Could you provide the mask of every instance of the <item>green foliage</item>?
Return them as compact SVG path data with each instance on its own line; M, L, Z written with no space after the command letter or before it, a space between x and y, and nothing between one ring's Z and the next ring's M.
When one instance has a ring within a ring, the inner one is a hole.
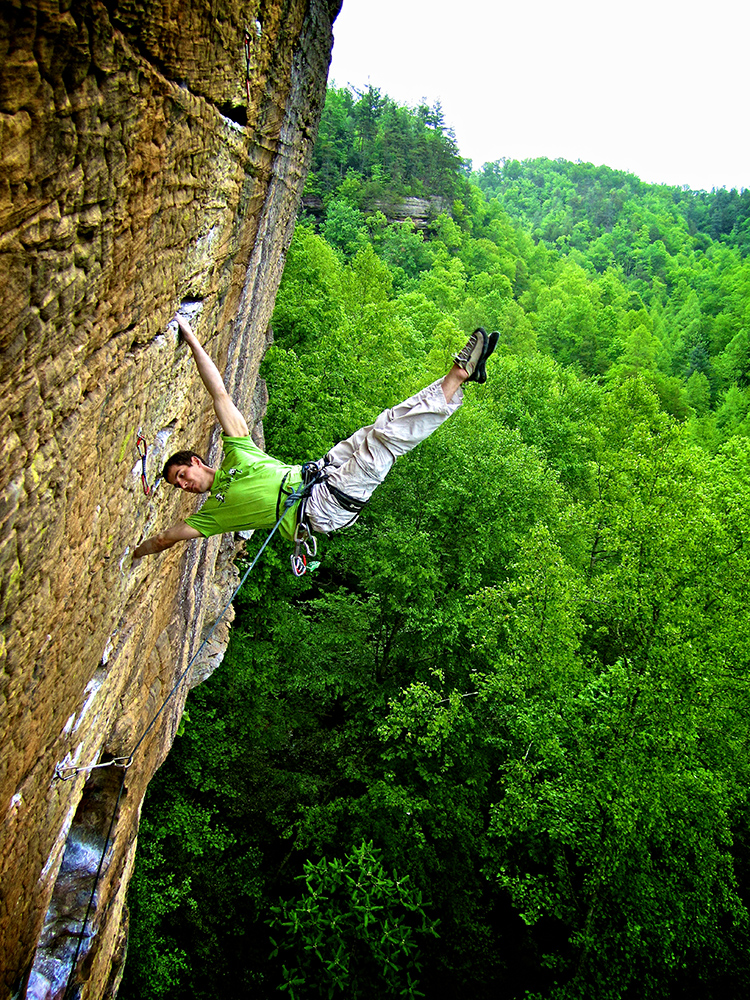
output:
M653 424L653 415L629 432L638 448L625 448L619 435L598 445L599 498L586 516L579 504L575 520L589 538L590 555L576 573L544 532L536 531L513 584L483 594L474 624L498 671L486 677L481 692L493 714L492 739L505 751L503 794L492 809L490 872L509 893L529 927L550 917L566 928L567 948L543 960L569 981L555 996L621 996L632 981L640 996L663 996L665 975L682 982L684 968L692 968L707 996L719 968L738 961L721 929L729 924L746 934L747 916L737 884L731 818L746 800L739 762L735 711L744 714L736 689L735 643L724 627L746 633L741 598L744 558L737 547L745 514L728 514L726 489L739 483L722 462L712 466L665 425ZM717 717L718 704L732 705L729 725Z
M744 235L750 211L750 190L701 192L661 185L647 185L633 175L603 166L540 158L523 162L503 160L485 164L472 178L486 194L499 198L510 213L551 241L569 236L572 245L582 246L588 240L601 241L637 269L639 258L636 253L650 245L655 248L648 254L654 263L663 265L664 252L674 254L686 238L700 233L733 246L746 247ZM631 228L636 217L640 239L626 240L625 233ZM609 233L615 234L613 242L606 239ZM617 231L618 225L623 225L622 236Z
M271 957L280 950L291 953L284 967L284 988L291 998L342 994L353 997L370 997L373 984L377 982L381 993L411 997L423 996L418 987L421 965L418 939L425 935L436 935L436 921L429 920L421 904L421 893L413 887L408 876L387 875L378 852L371 843L364 842L343 859L308 861L300 878L305 884L304 895L272 907L271 929L281 939Z
M339 325L342 319L342 305L341 266L338 257L329 245L309 228L299 225L296 230L294 239L288 253L284 273L284 281L277 297L274 315L274 327L277 334L290 347L314 344L330 329Z
M367 238L365 232L364 217L360 211L346 200L342 198L330 202L327 211L326 220L322 228L322 235L328 244L341 251L344 256L352 256L355 252L366 244Z

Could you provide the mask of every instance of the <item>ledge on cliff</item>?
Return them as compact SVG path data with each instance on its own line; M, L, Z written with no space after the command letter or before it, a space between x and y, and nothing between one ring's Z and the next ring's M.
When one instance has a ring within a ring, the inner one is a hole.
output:
M451 205L447 199L439 197L424 198L410 197L391 201L381 200L364 206L365 215L371 211L378 211L384 214L389 223L412 221L416 230L426 231L441 213L451 214ZM325 213L325 206L322 198L317 195L305 195L302 199L302 209L319 220Z

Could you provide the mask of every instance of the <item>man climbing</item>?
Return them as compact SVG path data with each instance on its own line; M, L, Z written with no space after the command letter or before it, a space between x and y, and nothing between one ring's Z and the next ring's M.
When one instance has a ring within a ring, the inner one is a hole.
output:
M427 437L461 406L464 382L486 382L485 362L496 346L498 333L488 335L480 328L474 332L446 376L395 407L382 412L372 425L357 430L351 437L335 445L325 458L304 467L304 483L312 483L303 500L290 506L280 523L279 531L288 541L299 541L298 526L301 521L312 532L328 533L351 525L397 459ZM227 393L221 375L183 317L175 317L183 337L190 348L223 432L224 457L218 470L209 466L193 451L179 451L166 461L162 475L174 487L193 493L210 493L210 497L195 514L137 545L133 558L158 553L182 541L230 531L273 528L283 513L286 499L303 484L303 468L278 462L259 449L251 439L248 424Z

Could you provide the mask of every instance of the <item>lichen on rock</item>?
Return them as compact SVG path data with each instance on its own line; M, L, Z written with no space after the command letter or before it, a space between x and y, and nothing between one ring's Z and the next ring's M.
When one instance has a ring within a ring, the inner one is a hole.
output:
M43 944L32 981L40 995L58 996L60 974L46 976L61 953L60 916L78 896L74 872L83 871L85 802L102 795L100 770L64 782L54 779L58 762L82 764L127 754L185 665L234 579L232 541L210 540L133 565L130 556L140 538L187 514L195 502L161 486L148 498L142 492L136 439L140 430L148 443L147 475L152 484L167 453L189 445L216 459L220 442L188 350L168 324L180 302L199 304L198 333L224 371L233 397L250 419L259 420L257 372L324 98L338 0L223 1L219 9L186 0L177 2L3 1L0 25L0 237L2 436L0 531L0 713L4 753L0 759L3 825L0 853L0 971L4 997L26 989L38 943ZM181 690L129 769L87 944L73 976L89 997L112 995L124 946L122 911L144 790L174 738L186 692Z

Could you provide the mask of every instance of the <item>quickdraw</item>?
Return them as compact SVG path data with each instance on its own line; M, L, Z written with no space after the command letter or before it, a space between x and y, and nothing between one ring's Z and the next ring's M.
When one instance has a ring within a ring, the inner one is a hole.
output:
M87 773L95 769L112 766L126 769L130 767L133 761L131 756L129 757L123 756L119 757L115 757L108 761L90 764L80 767L58 763L55 767L55 778L64 781L72 780L81 773Z
M137 436L136 443L136 448L140 457L142 466L141 479L144 495L149 498L153 491L148 483L146 471L146 461L148 452L146 440L139 429Z
M317 539L311 532L307 524L301 521L297 525L294 536L294 551L291 556L291 565L293 574L297 577L303 576L308 570L307 555L314 559L317 554Z
M244 44L244 48L246 63L246 89L248 112L251 102L251 91L250 87L251 81L251 53L252 39L250 33L245 29Z

